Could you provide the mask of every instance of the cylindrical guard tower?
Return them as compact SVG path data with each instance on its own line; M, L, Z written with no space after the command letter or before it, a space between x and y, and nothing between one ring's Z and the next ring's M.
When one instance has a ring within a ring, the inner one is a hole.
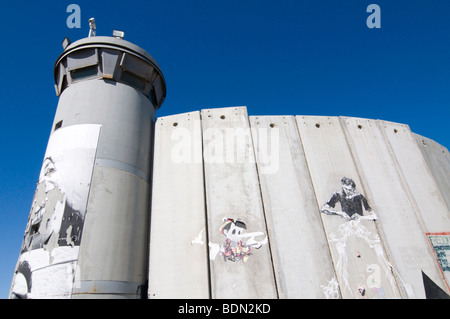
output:
M28 220L20 255L16 268L10 294L10 298L138 298L144 294L147 270L149 208L153 130L155 110L163 103L166 92L164 77L155 60L143 49L120 38L99 36L82 39L69 45L55 63L54 69L56 94L60 97L43 164Z

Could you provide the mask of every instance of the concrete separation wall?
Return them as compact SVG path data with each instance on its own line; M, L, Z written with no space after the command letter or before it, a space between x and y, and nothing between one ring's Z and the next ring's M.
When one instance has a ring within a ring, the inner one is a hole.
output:
M259 116L250 118L257 156L258 167L267 224L272 251L277 287L280 298L323 298L327 296L340 296L339 291L326 291L325 287L334 279L334 270L327 242L316 199L294 116Z
M362 177L375 211L379 217L378 228L383 232L382 237L390 250L390 261L397 266L393 270L399 286L408 297L424 298L424 294L421 270L433 277L437 282L441 282L438 270L425 236L418 236L418 234L424 234L413 203L411 201L410 195L401 174L397 169L398 164L390 146L383 137L383 129L391 124L374 120L347 118L342 118L342 123L347 133L350 148L353 152L360 173ZM408 131L407 127L392 123L391 130L403 130Z
M207 241L203 167L200 112L193 112L161 118L156 121L155 148L153 186L150 232L149 293L149 298L209 298L209 280L207 252Z
M433 291L449 294L450 216L448 206L449 158L447 149L432 141L412 133L407 125L377 120L343 117L303 116L248 116L245 106L213 109L159 118L155 127L155 151L151 218L149 276L149 298L433 298Z
M448 209L450 206L450 157L449 152L447 148L430 139L413 133L413 137L414 136L425 160L427 165L440 192L443 197Z
M210 253L211 288L213 298L277 298L272 264L258 176L253 148L253 143L246 108L233 108L202 110L202 117L206 196Z
M373 204L367 196L368 192L362 182L339 118L335 117L296 117L317 199L322 213L322 218L330 247L341 292L344 298L353 298L360 297L377 298L381 297L392 298L399 297L398 290L390 270L390 264L386 257L384 244L381 240L374 219L372 209ZM351 194L347 196L344 192L343 178L351 179L355 183ZM346 215L339 215L342 211ZM337 206L339 201L342 207Z

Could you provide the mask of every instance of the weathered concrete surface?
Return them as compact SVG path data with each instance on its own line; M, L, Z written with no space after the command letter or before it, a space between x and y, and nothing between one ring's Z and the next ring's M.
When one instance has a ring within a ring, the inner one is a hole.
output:
M382 121L380 126L388 141L399 167L399 169L410 192L410 196L417 207L417 209L420 213L419 220L423 221L424 232L445 232L450 230L450 214L447 206L429 170L415 139L412 135L408 125Z
M422 153L424 159L436 185L438 188L447 206L447 210L450 211L450 156L447 148L428 138L412 133L417 142L417 144ZM435 232L427 233L428 239L433 248L436 259L438 262L441 273L445 278L447 290L444 289L444 291L450 292L450 267L449 263L450 249L448 249L450 242L450 231L444 232ZM450 212L446 215L449 216Z
M325 288L334 276L334 270L327 241L320 216L318 207L294 116L251 116L250 121L252 130L265 213L269 234L278 291L280 298L315 298L340 297L339 292L334 296L328 294Z
M374 221L369 218L370 213L367 209L363 212L365 217L348 220L338 215L321 215L328 238L340 288L343 298L398 298L400 294L390 271L390 264ZM368 198L369 204L373 205L370 194L363 184L338 117L297 116L296 118L318 204L322 206L327 203L335 192L341 192L340 180L344 177L351 178L356 184L356 191ZM335 210L340 211L337 204ZM363 203L359 203L360 208Z
M450 156L449 152L447 148L432 140L426 137L416 134L412 133L413 137L415 138L425 160L428 168L429 169L438 188L441 194L444 199L448 209L450 209Z
M442 240L449 242L450 240L449 232L450 226L450 212L444 199L426 161L423 156L416 139L411 132L408 125L384 121L380 121L379 126L383 133L397 165L399 174L402 178L404 186L408 193L410 200L414 207L417 218L421 226L422 234L428 242L429 255L436 256L433 263L436 267L435 271L428 269L423 270L426 275L439 287L448 293L450 292L448 280L450 277L450 267L448 267L448 259L450 255L450 250L444 248L449 246L442 246L438 249L444 249L437 252L431 236L435 238L438 234ZM450 178L443 170L440 183ZM416 237L420 237L419 233L415 233Z
M139 287L146 279L147 250L142 247L147 245L148 227L148 215L143 213L139 214L133 214L129 212L144 212L148 211L149 204L148 200L149 186L146 182L132 174L114 168L104 167L95 167L92 179L93 179L88 204L88 212L85 223L79 258L80 266L77 271L72 298L84 298L91 294L100 294L97 298L104 297L103 294L115 295L120 298L125 297L136 298L139 293ZM102 285L90 285L94 282L102 282ZM127 286L116 284L120 282L126 282ZM117 287L126 288L118 291Z
M204 187L202 145L200 114L199 111L158 118L155 128L155 142L152 207L151 212L150 239L149 287L148 298L209 298L209 275L207 251L208 243L207 238Z
M80 246L79 259L73 298L83 298L90 294L107 294L116 292L116 282L129 282L129 288L116 293L128 296L141 297L137 287L145 283L147 270L148 250L142 249L141 245L148 245L148 229L150 192L151 146L153 137L154 109L150 101L132 87L119 83L112 85L101 80L95 79L81 82L66 89L61 95L54 121L63 120L63 127L83 123L101 124L101 128L92 176L85 225L86 234L83 238ZM91 287L90 281L106 282L110 281L112 285L98 284L96 290L86 291L86 287Z
M349 143L349 147L352 152L363 182L370 195L373 208L379 218L377 222L379 230L388 246L390 259L393 265L396 281L402 291L404 297L415 298L425 298L421 270L428 274L437 282L442 282L428 243L423 233L413 205L410 200L407 188L405 188L402 177L388 145L379 126L379 121L374 120L345 117L340 119L344 127Z
M211 292L213 298L276 298L277 294L269 245L271 245L270 238L266 238L267 234L258 176L255 161L251 136L246 108L242 107L201 110L203 137L208 233L210 252ZM228 250L228 257L222 254L227 245L227 239L233 246L241 242L237 249L244 253L243 259L239 258L230 261L236 255ZM245 223L247 229L238 229L236 224L230 226L229 232L221 228L228 219L239 220ZM234 231L243 231L242 235L253 233L254 237L232 238ZM251 248L251 255L245 256L250 241L260 242L259 249L255 244Z

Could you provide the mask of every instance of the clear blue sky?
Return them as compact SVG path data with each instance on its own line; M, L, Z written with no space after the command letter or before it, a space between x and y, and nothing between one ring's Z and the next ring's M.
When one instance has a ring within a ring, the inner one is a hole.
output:
M2 154L0 161L0 298L7 297L58 100L53 89L53 64L62 51L61 43L65 35L74 41L89 35L88 18L96 17L97 35L110 35L113 29L125 30L125 38L147 50L160 65L167 83L167 99L156 115L161 116L209 108L246 105L250 115L339 115L386 120L410 125L412 131L435 140L446 147L450 147L449 119L450 113L450 0L307 0L207 0L91 1L79 0L61 1L42 0L38 1L8 1L2 4L0 11L1 43L0 59L2 67L0 82ZM80 5L82 25L80 29L68 29L66 7L72 3ZM368 29L366 7L373 2L381 7L381 29Z

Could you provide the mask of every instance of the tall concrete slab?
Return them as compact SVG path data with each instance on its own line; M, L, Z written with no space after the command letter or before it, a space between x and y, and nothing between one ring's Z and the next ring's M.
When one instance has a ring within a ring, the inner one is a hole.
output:
M441 145L433 140L423 136L413 133L414 138L415 138L429 169L440 191L440 192L444 199L448 209L450 209L450 155L448 150L445 146Z
M414 205L418 220L420 221L422 228L422 233L429 242L429 246L435 257L435 262L440 271L441 280L437 280L436 276L430 278L445 291L450 291L450 268L448 265L448 261L450 254L448 247L450 243L450 212L446 203L445 198L441 193L439 186L449 175L444 172L439 178L440 184L437 184L432 172L420 149L416 139L413 135L408 125L401 124L384 121L380 121L379 125L387 141L405 185L411 201ZM428 277L433 276L425 273ZM442 288L443 284L446 288Z
M344 298L398 298L400 295L391 271L390 262L386 253L375 223L370 194L361 181L361 177L354 160L338 117L297 116L296 118L318 204L321 208L321 215L327 235L341 293Z
M424 232L430 233L450 231L450 213L446 204L434 179L420 150L415 139L412 134L408 125L401 124L384 121L380 121L380 126L385 136L388 141L403 178L413 200L420 214L419 219L423 219Z
M263 198L264 208L271 245L278 292L280 298L336 298L340 297L339 293L333 295L327 290L330 279L334 277L334 270L328 245L314 192L294 116L251 116L250 120Z
M433 177L436 184L447 206L447 209L450 209L450 156L447 148L426 137L412 133L417 142L418 147L421 151L428 168ZM450 265L449 261L450 255L450 232L438 232L436 233L428 233L427 236L429 241L432 246L441 271L445 278L447 289L450 290Z
M410 298L425 298L424 286L421 271L425 273L443 288L443 283L428 242L424 236L414 208L391 153L376 120L344 117L341 121L348 138L349 145L366 189L369 190L374 210L378 217L377 223L388 245L394 273L398 284L403 292L402 296Z
M246 107L232 107L228 108L206 109L201 111L203 133L204 161L208 227L209 252L211 279L211 298L276 298L277 294L269 245L271 245L267 232L255 159Z
M204 188L201 125L199 111L158 118L155 128L155 142L153 184L150 232L149 288L148 293L148 298L209 298L209 270Z

